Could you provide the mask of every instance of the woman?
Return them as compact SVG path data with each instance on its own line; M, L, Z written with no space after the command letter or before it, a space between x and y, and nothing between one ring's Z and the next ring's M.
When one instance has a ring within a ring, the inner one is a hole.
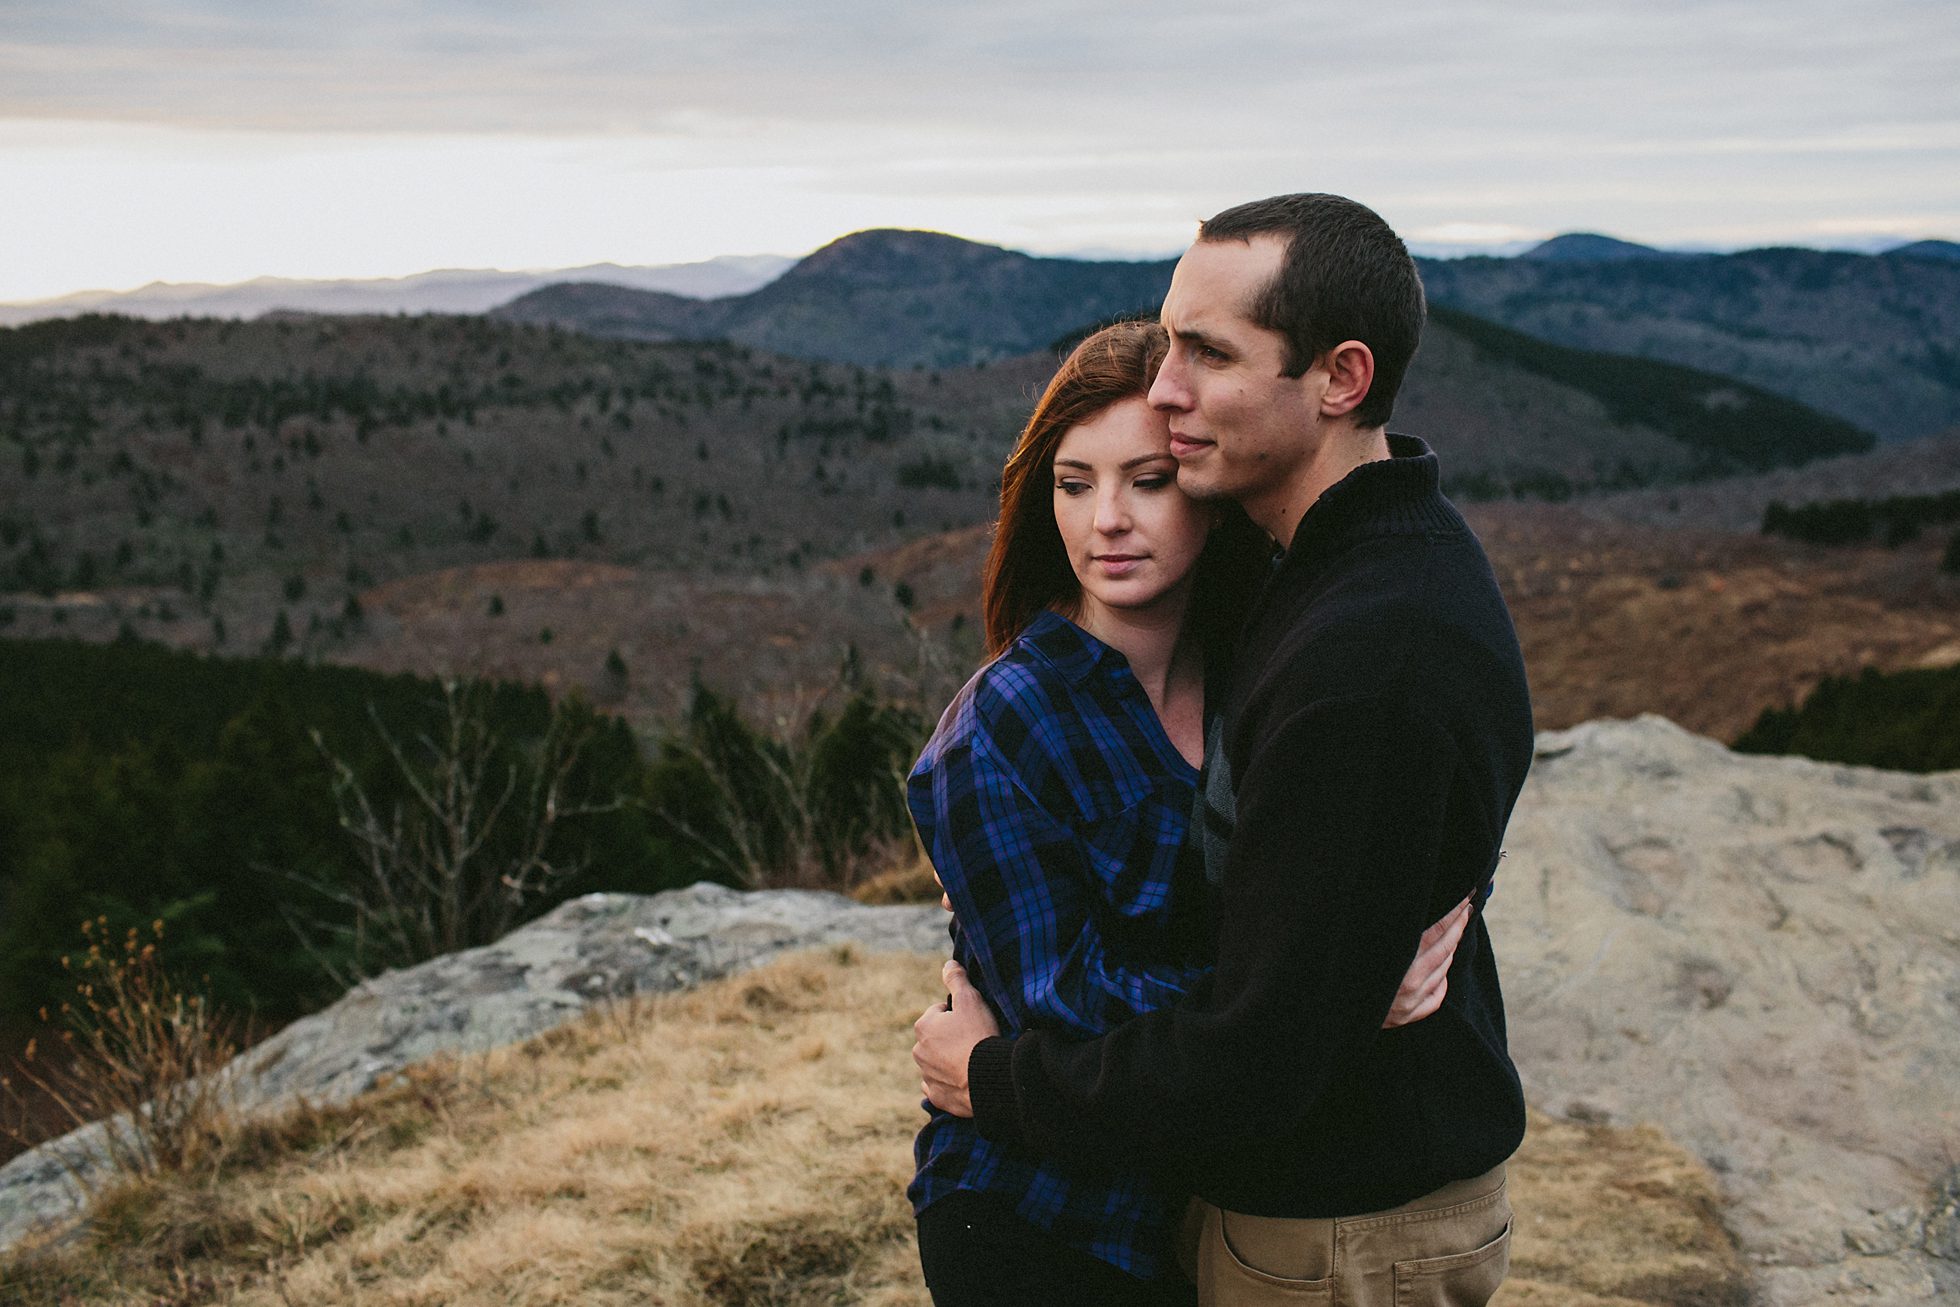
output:
M1178 997L1204 974L1211 944L1207 890L1187 828L1203 750L1206 676L1225 669L1229 642L1267 570L1271 543L1233 507L1196 504L1178 491L1166 424L1145 399L1166 345L1155 324L1124 323L1094 333L1070 354L1038 403L1003 473L1001 516L982 584L989 661L953 700L908 780L908 803L954 913L954 956L989 1000L1009 1036L1036 1025L1094 1035ZM1187 1303L1195 1300L1170 1257L1170 1235L1184 1204L1138 1170L1094 1173L1000 1147L928 1103L931 1119L916 1140L917 1174L911 1188L925 1276L938 1307L984 1302ZM1403 997L1426 982L1413 971Z

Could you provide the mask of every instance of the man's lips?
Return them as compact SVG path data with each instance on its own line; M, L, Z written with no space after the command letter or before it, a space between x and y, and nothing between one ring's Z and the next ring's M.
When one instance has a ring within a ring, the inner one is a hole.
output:
M1173 430L1170 434L1170 452L1174 458L1181 458L1211 446L1214 442L1199 439Z

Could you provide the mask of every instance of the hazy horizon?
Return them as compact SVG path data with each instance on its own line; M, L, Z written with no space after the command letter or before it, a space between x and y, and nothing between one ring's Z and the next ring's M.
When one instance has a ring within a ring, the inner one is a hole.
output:
M613 258L566 266L486 267L439 266L398 273L300 277L270 271L228 282L180 281L157 278L127 286L86 286L30 298L0 299L0 308L26 308L55 305L81 298L129 295L151 290L226 290L261 284L380 286L442 276L543 276L611 267L631 271L698 268L752 260L782 260L786 268L829 242L798 253L735 251L673 264L636 264ZM1807 248L1830 252L1877 254L1923 240L1952 241L1953 237L1935 233L1921 236L1849 235L1835 242L1776 240L1734 245L1660 245L1644 241L1632 242L1683 254L1722 254L1769 247ZM1419 258L1512 257L1556 236L1582 234L1633 240L1616 232L1552 232L1530 239L1485 242L1410 240L1410 248ZM1104 247L1046 252L1023 249L1017 251L1039 257L1072 258L1099 261L1158 261L1177 257L1182 246L1155 250L1115 250ZM943 232L960 239L977 239L957 232Z

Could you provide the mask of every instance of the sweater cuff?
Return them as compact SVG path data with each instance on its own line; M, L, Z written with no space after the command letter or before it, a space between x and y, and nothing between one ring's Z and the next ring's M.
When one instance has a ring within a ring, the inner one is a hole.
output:
M968 1063L969 1094L974 1111L974 1125L984 1137L1001 1144L1019 1144L1021 1135L1017 1098L1012 1075L1013 1041L1000 1035L984 1039L973 1048Z

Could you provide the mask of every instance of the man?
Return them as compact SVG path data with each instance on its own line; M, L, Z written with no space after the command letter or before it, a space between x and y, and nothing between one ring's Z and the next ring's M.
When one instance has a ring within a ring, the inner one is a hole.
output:
M1205 1303L1268 1302L1276 1287L1358 1306L1484 1303L1505 1274L1510 1226L1503 1165L1523 1137L1524 1101L1508 1054L1496 971L1481 917L1466 930L1437 1016L1386 1032L1382 1023L1426 925L1488 881L1532 752L1530 709L1516 639L1484 552L1439 489L1436 458L1422 441L1385 432L1395 395L1418 341L1425 311L1419 277L1403 244L1372 210L1336 196L1296 194L1236 207L1208 221L1178 265L1161 316L1172 342L1150 401L1168 416L1181 487L1194 496L1235 498L1285 552L1243 636L1205 783L1207 869L1220 891L1218 970L1210 989L1086 1043L1041 1031L1001 1040L982 999L950 968L951 1002L920 1017L915 1055L930 1098L994 1138L1060 1157L1151 1162L1193 1192L1198 1290Z

